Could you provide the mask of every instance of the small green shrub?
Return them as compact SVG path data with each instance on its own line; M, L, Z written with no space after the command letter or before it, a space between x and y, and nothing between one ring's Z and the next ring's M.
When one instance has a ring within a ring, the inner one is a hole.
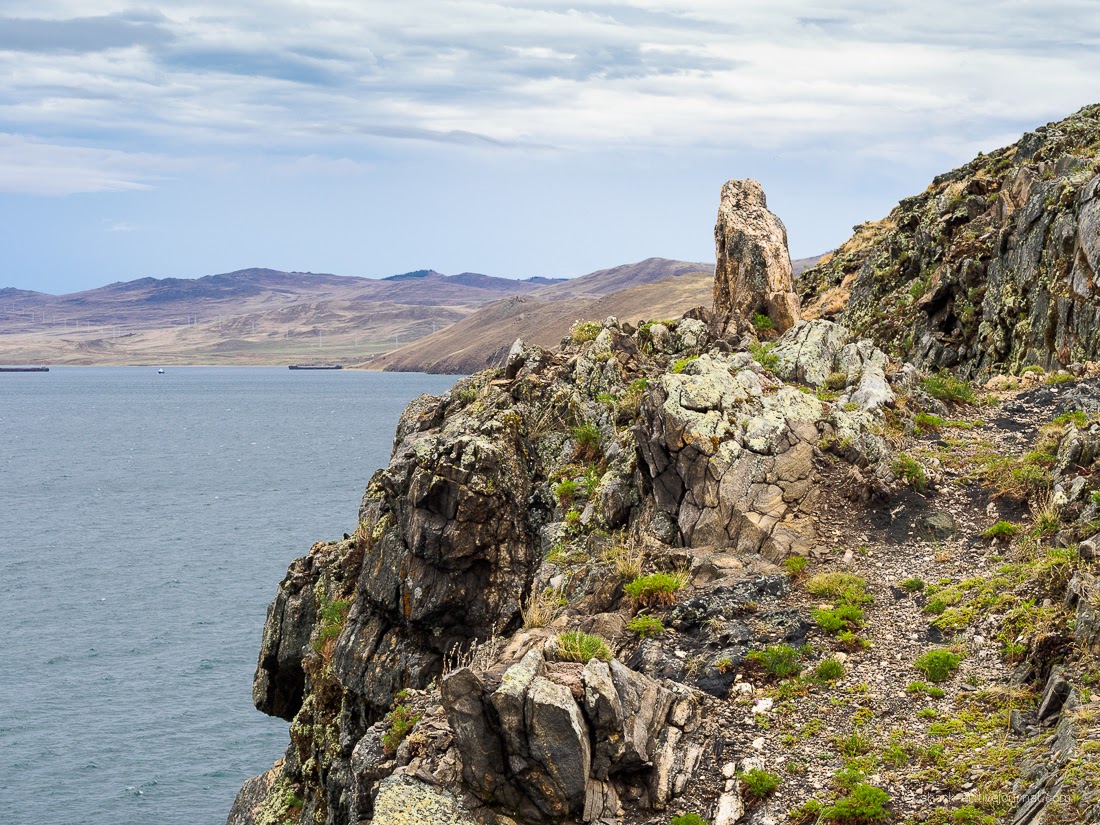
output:
M292 789L288 789L284 795L283 800L284 807L288 809L299 809L304 807L304 798Z
M1052 423L1059 426L1064 426L1071 423L1078 428L1084 428L1088 423L1088 417L1085 412L1079 410L1075 410L1060 414L1053 419Z
M624 591L639 606L669 605L675 604L675 594L686 585L687 576L686 572L678 571L673 573L656 573L636 578L624 587Z
M828 658L821 661L818 665L815 671L815 678L820 681L829 682L837 680L844 676L845 672L843 663L834 658Z
M344 599L337 599L322 602L319 611L320 622L317 633L312 645L315 651L327 656L331 654L330 642L334 641L341 633L351 604L350 600Z
M997 539L1006 540L1010 539L1017 534L1020 528L1010 522L1002 520L997 522L981 533L982 537L986 539Z
M874 747L873 742L867 737L858 731L855 731L850 734L838 737L835 741L836 746L840 754L850 758L862 756L872 751Z
M819 598L831 599L838 603L858 605L871 602L874 598L866 592L866 581L861 577L854 574L841 572L817 574L807 581L805 588L809 594Z
M774 371L778 366L780 362L779 356L772 352L772 345L761 343L755 343L750 346L750 352L753 358L760 366L769 371Z
M793 578L798 577L805 570L808 565L808 560L803 556L797 555L793 555L784 560L783 565L788 574Z
M644 639L652 636L659 635L665 631L665 627L660 619L656 617L643 614L639 614L628 621L626 625L627 629Z
M750 800L757 802L761 801L772 795L781 783L781 779L778 775L759 768L754 768L738 775L743 785L745 796Z
M683 372L686 367L693 361L698 359L699 355L692 355L683 359L679 359L674 362L672 366L671 372L675 374L679 374Z
M813 797L800 805L793 808L788 811L788 818L791 825L809 825L816 822L824 807L824 805Z
M598 636L579 631L562 632L557 637L557 655L560 660L585 663L594 658L603 661L608 661L612 658L610 648L604 640Z
M853 787L848 795L839 799L833 804L824 808L821 812L820 818L821 822L831 822L840 825L873 825L880 822L884 822L891 818L892 814L885 806L890 800L889 795L881 789L861 781Z
M928 483L926 472L920 462L904 453L900 453L893 463L891 468L895 475L907 482L911 489L921 494L927 489Z
M848 380L848 376L845 372L837 371L829 374L824 381L824 387L829 390L838 391L842 390L846 387Z
M864 650L871 648L871 643L867 640L860 637L852 631L842 631L835 636L837 640L845 649L853 651Z
M579 344L595 340L599 335L603 329L603 325L599 322L591 321L577 321L572 326L570 330L570 337L573 342Z
M916 577L905 579L900 585L900 587L910 593L916 593L924 590L925 586L925 582L921 579Z
M962 656L946 649L934 649L923 654L914 661L914 667L919 671L929 680L933 682L942 682L947 680L959 666L962 660Z
M564 507L570 506L574 501L579 485L573 478L565 478L554 487L554 494L560 505Z
M835 635L843 630L856 630L863 626L864 620L862 609L852 604L842 604L835 608L829 609L817 609L812 611L812 616L815 622L825 631Z
M757 331L773 330L777 327L774 322L768 315L761 313L757 313L753 315L752 324Z
M692 812L673 816L670 821L670 825L709 825L709 821L697 814Z
M919 431L923 432L939 432L943 427L945 422L942 417L932 414L931 413L917 413L914 417L914 424Z
M408 735L419 720L421 716L412 713L408 706L398 703L384 719L388 727L382 738L383 751L388 755L393 755L400 744Z
M801 670L800 654L796 649L786 644L771 645L762 651L753 651L747 654L747 658L761 665L767 672L776 677L781 678L797 675Z
M929 395L938 400L955 404L973 404L977 402L977 397L972 387L966 381L956 378L945 371L925 377L922 381L922 388Z
M577 444L577 458L588 460L594 460L600 457L601 453L600 442L601 438L599 429L594 423L586 422L572 429L571 433Z

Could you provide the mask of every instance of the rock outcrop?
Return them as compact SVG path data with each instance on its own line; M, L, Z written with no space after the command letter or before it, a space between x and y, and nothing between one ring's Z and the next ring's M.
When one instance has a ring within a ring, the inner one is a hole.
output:
M729 180L723 187L715 229L716 263L713 307L717 313L731 313L742 320L751 321L756 314L767 315L781 333L790 328L800 318L800 303L794 287L785 226L780 219L768 210L763 189L756 180Z
M976 378L999 372L1018 373L1030 364L1049 369L1100 358L1100 112L1095 104L1064 120L1028 133L1015 145L978 157L964 166L936 178L925 192L902 200L886 219L857 227L854 237L799 277L798 288L806 317L830 318L923 368L948 368Z
M874 407L843 409L780 380L742 348L755 342L722 332L721 320L702 310L680 320L631 327L614 320L577 326L558 352L516 343L504 368L465 379L440 398L423 397L411 403L399 422L390 465L371 478L352 538L317 546L292 565L269 611L253 692L259 709L291 720L291 746L255 821L274 814L287 798L301 797L300 820L337 825L369 821L396 809L402 788L426 811L456 811L479 822L639 822L689 789L714 730L699 724L705 705L726 695L734 676L726 662L742 661L757 633L795 639L808 624L764 611L753 627L732 628L712 650L702 631L735 603L767 602L784 589L758 585L788 554L812 554L819 541L811 519L824 445L844 443L834 456L862 489L891 480L886 446L872 431ZM651 570L686 564L686 576L720 595L692 602L677 624L713 667L686 668L676 651L653 639L638 647L623 634L624 580L613 572L616 552L634 552ZM617 646L610 661L556 662L553 633L531 636L531 611L549 594L567 603L556 630L596 631ZM408 718L414 731L396 749L386 738ZM863 347L861 364L883 366L882 353ZM251 811L260 785L237 807ZM863 374L853 366L849 381L854 392ZM415 710L401 696L423 697Z

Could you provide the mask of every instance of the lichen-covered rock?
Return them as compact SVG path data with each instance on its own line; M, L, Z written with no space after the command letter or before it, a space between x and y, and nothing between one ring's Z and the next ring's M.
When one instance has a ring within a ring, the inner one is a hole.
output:
M756 313L767 315L782 333L799 320L799 300L794 288L785 227L780 219L768 210L763 190L757 180L729 180L723 187L715 230L716 258L714 309L720 313L730 313L744 320L751 320Z
M724 545L742 553L759 552L778 561L793 552L807 556L816 544L816 533L809 515L813 512L815 497L814 449L827 432L845 431L850 443L854 435L876 460L887 452L867 431L867 422L840 409L827 412L816 396L770 381L755 362L744 353L704 355L686 365L681 374L665 374L651 386L643 408L644 421L638 427L639 448L651 480L656 506L676 518L681 541L688 546Z
M1092 105L1063 120L1027 134L1017 144L986 155L936 178L925 192L902 200L885 220L860 226L853 238L800 276L798 286L805 317L834 319L892 354L900 354L924 369L950 368L982 379L995 372L1017 372L1031 364L1050 369L1095 359L1100 353L1100 174L1100 106Z
M477 825L476 820L466 811L453 794L408 775L395 774L382 781L375 805L374 821L388 825Z
M277 768L246 780L236 797L225 825L256 825L256 817L260 813L266 797L275 783L279 772Z

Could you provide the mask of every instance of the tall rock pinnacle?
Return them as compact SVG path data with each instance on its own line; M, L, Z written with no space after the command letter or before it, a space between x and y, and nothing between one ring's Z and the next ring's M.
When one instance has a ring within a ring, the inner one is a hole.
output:
M781 333L799 321L800 303L794 288L785 227L779 218L767 209L765 196L760 183L753 179L729 180L723 187L715 229L716 265L714 292L714 308L717 313L729 313L749 321L757 312L769 316Z

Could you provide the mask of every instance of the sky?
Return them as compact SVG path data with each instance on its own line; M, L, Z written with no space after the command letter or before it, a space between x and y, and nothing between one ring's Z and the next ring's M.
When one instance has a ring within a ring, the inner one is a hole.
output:
M713 224L724 180L756 177L788 229L792 258L821 254L846 240L855 224L883 217L900 198L922 191L935 175L1100 99L1100 11L1093 0L1007 0L994 4L960 0L915 3L709 0L461 0L238 0L143 3L137 0L2 0L0 9L0 285L60 294L141 277L196 277L253 266L376 277L423 268L513 277L572 276L653 256L713 262Z

